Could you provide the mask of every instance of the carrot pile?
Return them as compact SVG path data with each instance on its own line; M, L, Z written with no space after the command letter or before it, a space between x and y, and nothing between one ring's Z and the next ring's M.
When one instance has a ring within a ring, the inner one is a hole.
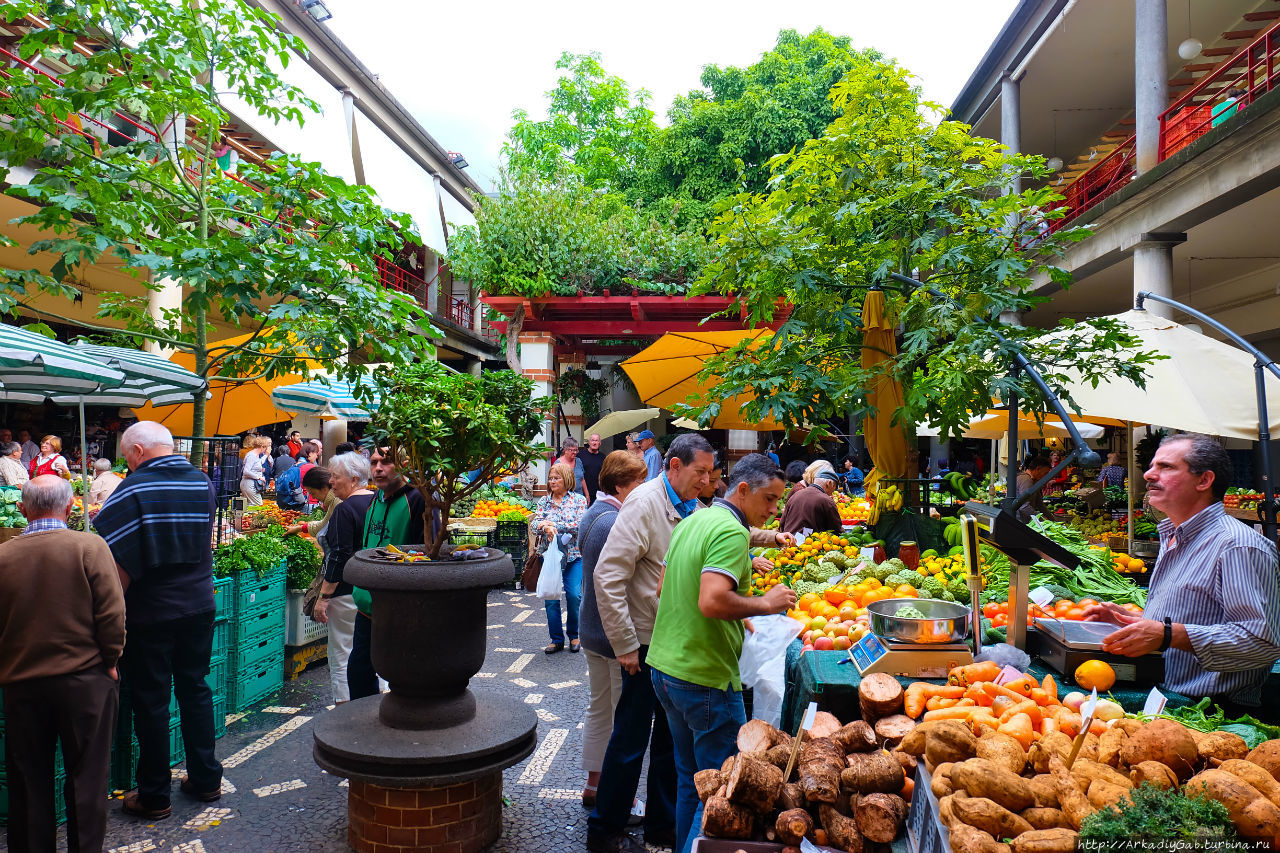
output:
M1053 732L1061 732L1072 737L1078 734L1083 721L1079 713L1061 704L1056 680L1048 674L1041 682L1029 675L1001 684L996 682L1001 673L1001 667L993 662L982 662L952 669L946 685L923 682L912 683L905 691L904 713L915 720L956 720L967 724L978 737L991 730L1013 736L1026 750L1036 740ZM1095 721L1089 730L1099 735L1106 729L1103 721Z

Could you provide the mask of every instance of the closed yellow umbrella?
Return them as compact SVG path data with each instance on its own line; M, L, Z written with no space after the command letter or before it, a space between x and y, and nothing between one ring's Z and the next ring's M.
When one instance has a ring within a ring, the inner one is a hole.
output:
M670 409L694 396L703 395L717 384L716 378L706 379L699 376L708 359L727 351L744 340L758 341L774 333L767 330L683 333L668 333L639 353L623 361L621 365L634 384L639 398L647 405ZM755 398L749 395L739 395L721 402L721 414L713 418L709 428L755 430L780 430L785 428L771 417L749 422L742 414L741 409Z
M276 387L297 384L303 377L292 375L285 375L269 379L259 379L238 383L211 381L208 390L204 434L209 436L237 434L258 426L291 419L292 414L275 406L271 394ZM140 420L155 420L165 425L175 435L192 435L194 405L189 403L157 407L149 404L133 409ZM184 352L175 352L169 360L189 369L194 369L194 355ZM224 346L233 347L248 341L251 335L244 335L219 342L212 347ZM322 371L324 367L319 362L307 361L308 370Z
M872 372L868 393L868 403L875 411L864 419L863 432L875 468L865 479L865 487L871 492L880 479L904 479L907 474L907 458L908 442L904 423L893 424L894 413L903 406L904 399L901 387L892 373L897 353L894 327L885 314L884 292L871 289L867 294L863 308L863 340L861 352L861 363L864 369Z

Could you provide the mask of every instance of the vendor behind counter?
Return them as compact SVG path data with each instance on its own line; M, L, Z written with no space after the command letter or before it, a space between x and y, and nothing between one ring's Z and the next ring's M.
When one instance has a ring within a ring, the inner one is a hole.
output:
M1208 696L1231 717L1249 713L1266 721L1275 721L1280 714L1262 704L1262 685L1280 655L1280 562L1275 544L1225 513L1222 501L1233 475L1227 452L1214 440L1205 436L1185 434L1164 438L1144 476L1151 505L1169 516L1159 524L1161 551L1153 573L1145 612L1138 617L1109 602L1088 607L1085 619L1113 622L1123 626L1103 639L1104 652L1133 657L1160 651L1166 660L1164 688L1189 696Z

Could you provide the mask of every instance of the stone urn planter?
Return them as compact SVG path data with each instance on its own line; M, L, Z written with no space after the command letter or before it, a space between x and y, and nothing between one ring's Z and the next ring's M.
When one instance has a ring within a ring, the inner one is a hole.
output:
M371 851L379 844L398 844L406 849L478 851L496 839L501 830L501 771L529 756L536 744L536 715L528 705L488 688L469 688L469 680L480 670L485 657L487 592L515 575L510 556L493 548L472 553L465 559L449 559L453 550L448 548L436 562L400 563L381 558L376 550L359 551L345 566L344 580L371 591L373 613L372 658L376 671L389 682L391 692L342 704L316 719L314 726L314 756L319 767L349 780L349 841L354 849Z

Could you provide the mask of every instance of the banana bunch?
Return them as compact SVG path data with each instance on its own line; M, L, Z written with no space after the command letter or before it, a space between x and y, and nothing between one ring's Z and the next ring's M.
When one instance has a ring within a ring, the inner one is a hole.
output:
M981 491L978 485L969 475L959 472L950 472L942 478L944 485L957 497L962 500L971 500L979 497Z
M867 525L873 527L877 523L882 512L897 511L902 509L903 499L900 491L896 485L880 485L875 492L874 502L867 519Z

